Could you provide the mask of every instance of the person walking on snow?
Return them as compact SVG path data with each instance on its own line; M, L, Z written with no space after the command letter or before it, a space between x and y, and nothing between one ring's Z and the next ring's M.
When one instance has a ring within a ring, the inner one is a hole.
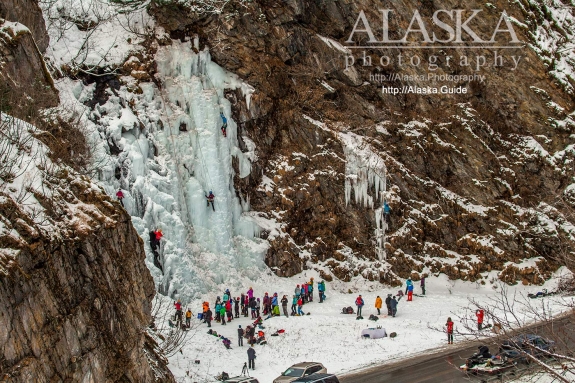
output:
M244 330L243 330L241 325L240 324L237 331L238 333L238 346L243 346L243 342Z
M221 130L223 134L224 137L227 137L226 131L227 129L227 119L223 113L222 111L220 114L220 116L222 120L222 125Z
M208 195L205 195L205 196L207 200L207 207L209 207L211 202L211 204L214 212L215 212L214 202L215 196L211 190L210 190Z
M283 313L286 317L289 317L287 310L287 308L288 300L286 295L283 295L282 299L281 300L282 307Z
M356 299L355 303L357 307L357 317L361 317L361 311L364 304L364 301L361 295L359 295Z
M124 195L121 189L120 188L116 194L117 198L121 204L122 206L123 207L124 207L124 203L123 202Z
M377 309L378 315L381 315L381 312L380 312L382 305L382 300L379 295L376 299L375 302L375 308Z
M426 275L424 274L421 279L420 282L420 286L422 291L422 295L425 295L425 287Z
M248 350L247 349L249 368L251 368L253 371L255 368L255 364L256 352L254 348L253 347L253 343Z
M453 344L453 332L454 324L451 318L452 317L448 317L446 325L447 329L448 344Z
M397 301L395 296L394 295L390 302L391 313L392 317L395 317L397 313L397 309L398 301Z
M478 328L478 330L482 330L484 317L484 310L482 309L477 309L475 315L476 313Z
M385 301L388 313L388 315L392 315L392 313L390 303L392 299L392 294L388 294L386 299Z

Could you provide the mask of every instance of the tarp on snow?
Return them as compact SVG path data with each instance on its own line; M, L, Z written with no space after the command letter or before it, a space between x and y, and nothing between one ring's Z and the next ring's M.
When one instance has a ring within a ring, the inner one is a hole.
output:
M362 337L368 337L368 335L370 339L376 339L380 338L387 337L386 329L382 328L368 328L363 330L362 331L361 333Z

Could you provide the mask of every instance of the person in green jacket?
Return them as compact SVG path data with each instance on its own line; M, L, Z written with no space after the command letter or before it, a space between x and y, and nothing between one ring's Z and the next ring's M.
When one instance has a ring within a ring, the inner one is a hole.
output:
M226 325L226 321L225 317L226 313L226 309L224 305L222 305L220 309L220 313L221 321L222 325Z

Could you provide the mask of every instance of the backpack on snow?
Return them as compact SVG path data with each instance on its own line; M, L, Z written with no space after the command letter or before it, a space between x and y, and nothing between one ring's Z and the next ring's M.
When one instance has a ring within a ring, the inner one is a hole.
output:
M354 312L353 308L350 306L346 307L345 306L342 310L342 313L345 314L353 314Z
M390 339L391 338L395 338L397 335L397 333L395 332L393 332L389 334Z
M368 319L374 321L380 320L378 319L380 318L376 316L372 314L371 314Z

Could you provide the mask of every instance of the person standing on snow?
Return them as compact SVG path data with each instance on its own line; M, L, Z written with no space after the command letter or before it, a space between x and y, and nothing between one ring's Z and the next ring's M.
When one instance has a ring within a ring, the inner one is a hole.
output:
M319 282L318 286L319 300L320 298L319 303L322 303L323 301L324 294L325 288L325 283L323 280Z
M193 314L192 313L190 309L188 307L188 309L185 316L186 318L186 325L189 329L191 325L191 318Z
M256 352L254 348L253 347L253 343L248 350L247 349L249 368L251 368L253 371L255 368L255 364Z
M478 330L482 330L484 318L484 310L482 309L477 309L475 315L476 313L478 328Z
M215 212L214 202L215 196L211 190L210 190L208 195L205 194L205 196L207 200L207 207L209 207L211 202L211 204L214 212Z
M180 312L181 310L181 301L178 299L175 303L174 301L174 306L176 310L176 312Z
M304 282L302 285L302 292L303 300L304 302L308 302L308 286L307 282Z
M407 292L407 301L412 301L413 295L413 291L414 287L413 284L412 284L407 287L408 291Z
M422 291L422 295L425 295L425 288L426 274L424 274L421 279L420 282L420 286Z
M232 321L233 314L232 313L232 302L231 300L227 300L225 304L225 309L227 317L227 321L230 322Z
M238 346L243 346L243 342L244 330L243 330L241 325L240 324L237 331L238 333Z
M261 299L257 298L256 303L256 314L257 312L256 318L260 317L260 311L261 307L260 300Z
M357 307L357 316L358 318L362 316L361 313L362 308L364 304L364 301L361 295L359 295L356 299L355 303Z
M386 299L385 301L388 313L388 315L392 315L392 313L390 303L392 299L392 294L388 294Z
M295 316L297 312L296 309L298 301L298 299L296 295L293 295L292 300L291 313L292 317L294 314Z
M413 283L411 279L412 278L408 278L406 281L406 285L405 294L407 294L410 286L413 286Z
M283 295L282 299L281 300L282 307L283 313L286 317L289 317L287 310L287 308L288 300L286 295Z
M273 316L279 316L280 314L279 312L278 297L277 293L274 293L273 297L270 299L271 303L271 309L272 307L271 314Z
M263 298L263 315L266 315L271 313L271 306L270 297L269 297L267 292L266 292Z
M451 318L452 317L448 317L446 325L447 329L448 344L453 344L453 334L454 324Z
M251 313L251 317L252 319L256 319L256 307L257 303L255 298L251 297L253 298L250 298L249 305Z
M395 317L397 313L397 309L398 301L397 301L395 296L394 295L390 302L391 313L392 317Z
M382 300L379 295L376 299L375 302L375 308L377 309L378 315L381 315L381 312L380 312L382 305Z
M248 299L250 300L252 299L254 295L253 289L251 286L247 292Z
M308 301L311 302L313 301L313 279L312 277L309 283L308 281Z
M212 313L208 306L207 312L206 310L204 317L204 318L209 327L211 327Z
M234 308L235 318L239 318L239 314L240 310L239 306L240 304L240 297L237 297L234 301Z
M294 292L297 298L299 299L299 298L301 294L301 289L299 284L298 284L295 289Z
M299 316L303 316L305 315L302 309L303 304L303 300L301 296L300 296L297 301L298 309L297 315Z
M124 195L121 189L121 187L116 194L118 200L121 204L123 208L124 206L123 200L124 196Z
M242 293L239 299L240 299L240 304L241 314L244 315L245 315L244 310L245 312L245 294Z
M226 311L226 307L223 305L221 305L220 310L220 315L221 323L222 325L226 325L226 317L225 319Z

